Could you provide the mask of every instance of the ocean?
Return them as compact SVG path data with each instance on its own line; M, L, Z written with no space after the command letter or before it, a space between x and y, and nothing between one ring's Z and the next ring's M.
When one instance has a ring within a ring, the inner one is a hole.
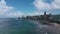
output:
M2 19L1 17L0 22L0 34L59 34L60 32L60 26L55 26L57 27L53 26L43 25L39 23L28 20L18 20L14 18L8 19Z
M28 20L22 20L10 19L0 19L0 34L38 34L37 30L36 32L37 29L36 26L37 28L36 24L35 24L32 22Z

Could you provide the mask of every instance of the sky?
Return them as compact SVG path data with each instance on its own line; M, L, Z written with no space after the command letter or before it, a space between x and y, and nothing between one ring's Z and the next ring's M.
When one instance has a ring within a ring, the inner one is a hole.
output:
M60 0L0 0L0 18L6 18L17 17L30 15L41 15L46 11L48 15L49 13L54 14L60 14Z

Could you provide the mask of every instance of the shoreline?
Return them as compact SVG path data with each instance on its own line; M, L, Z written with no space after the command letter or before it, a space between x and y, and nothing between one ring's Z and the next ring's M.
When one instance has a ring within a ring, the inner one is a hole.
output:
M37 30L35 30L39 33L43 33L43 34L47 32L47 34L51 34L49 33L54 34L60 34L60 25L56 23L48 23L51 25L46 24L42 24L39 20L34 20L26 19L22 19L24 20L28 20L32 22L37 25Z
M60 32L60 25L56 23L49 23L50 25L45 24L41 24L41 22L37 20L29 20L31 21L35 24L37 25L38 31L41 33L42 32L46 33L44 32L50 33L51 31L51 34L53 33L54 34L59 34Z

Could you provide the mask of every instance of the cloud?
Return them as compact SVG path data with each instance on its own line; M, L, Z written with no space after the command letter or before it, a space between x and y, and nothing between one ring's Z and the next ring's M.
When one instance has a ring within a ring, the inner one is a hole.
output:
M7 6L5 0L1 0L0 3L0 15L2 15L7 12L14 9L13 7L9 6Z
M20 11L16 12L18 11L14 12L11 12L6 14L7 17L21 17L25 14Z
M39 12L35 11L31 13L26 14L32 16L38 15L42 15L43 13L44 12Z
M33 16L39 15L43 15L44 13L45 12L35 11L31 13L28 13L28 15ZM48 11L47 14L49 14Z
M1 0L0 3L0 16L10 17L10 16L14 17L23 15L24 14L20 11L15 11L15 8L11 6L9 6L7 5L5 0Z
M32 12L32 16L33 14L36 15L42 15L45 10L47 13L48 14L52 12L54 10L60 9L60 0L35 0L33 3L34 7L35 5L36 11Z
M60 6L60 0L55 0L54 3Z
M33 2L34 6L38 9L45 10L50 10L54 9L52 10L56 9L60 9L60 6L58 5L59 3L57 2L60 2L60 0L56 0L50 3L50 5L47 1L47 3L43 2L45 0L36 0ZM49 1L50 1L51 0L49 0Z

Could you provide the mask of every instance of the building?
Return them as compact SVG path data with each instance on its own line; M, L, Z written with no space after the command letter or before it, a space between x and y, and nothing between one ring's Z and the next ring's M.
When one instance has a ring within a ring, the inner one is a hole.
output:
M51 14L47 14L45 11L43 16L42 14L40 19L46 21L50 19L52 19L52 18Z

